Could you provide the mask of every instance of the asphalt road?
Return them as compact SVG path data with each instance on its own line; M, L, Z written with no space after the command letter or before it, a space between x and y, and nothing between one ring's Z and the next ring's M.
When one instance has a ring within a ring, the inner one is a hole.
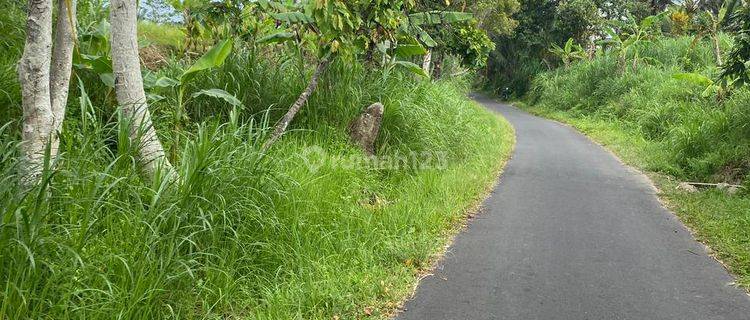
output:
M486 201L483 210L458 237L433 275L422 280L414 298L406 303L404 310L396 319L450 320L469 319L548 319L563 320L608 319L677 319L681 320L750 319L750 300L744 291L733 286L733 279L721 265L707 255L706 250L672 214L663 208L646 178L623 165L611 154L571 128L480 97L479 101L489 108L501 112L514 126L517 133L516 149L501 178L501 183Z

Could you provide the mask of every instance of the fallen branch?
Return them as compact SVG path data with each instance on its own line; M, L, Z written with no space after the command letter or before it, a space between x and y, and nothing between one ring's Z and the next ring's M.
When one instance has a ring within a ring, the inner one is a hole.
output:
M329 62L327 59L323 59L318 65L311 78L310 82L307 87L298 98L296 102L292 105L288 111L276 125L273 133L263 146L262 150L265 151L269 149L273 143L279 139L285 132L288 126L298 112L307 102L309 98L318 86L318 81L320 76L328 66Z
M676 189L691 193L698 192L698 187L704 188L713 187L717 189L725 192L728 194L733 195L737 193L742 189L746 189L746 186L727 184L729 183L712 183L690 182L680 182Z
M725 188L732 187L745 189L747 187L740 185L736 185L724 183L711 183L691 182L685 182L688 184L699 187L710 187Z

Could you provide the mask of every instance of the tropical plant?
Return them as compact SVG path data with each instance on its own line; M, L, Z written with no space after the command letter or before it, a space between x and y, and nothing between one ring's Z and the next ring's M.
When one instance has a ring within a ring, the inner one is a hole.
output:
M691 47L694 47L700 39L708 35L712 43L716 63L719 67L723 64L723 60L719 38L719 33L723 25L725 25L728 16L734 8L733 0L729 0L723 3L716 13L708 10L704 11L697 16L696 33Z
M411 62L405 61L399 63L408 66L408 69L428 77L433 76L438 79L442 72L442 62L446 52L462 55L465 64L472 68L482 66L486 60L486 55L494 48L484 32L478 29L476 23L472 23L473 14L464 12L433 10L409 14L408 18L400 27L400 39L405 42L420 44L425 47L427 51L424 55L422 73L417 70ZM433 61L434 52L438 58ZM430 65L434 63L434 70ZM429 70L433 69L432 76Z
M565 68L569 67L571 63L577 60L584 60L587 56L585 50L579 45L575 43L573 38L569 38L563 47L553 44L549 51L556 56L562 61Z
M103 19L99 21L83 28L84 32L79 33L77 42L78 46L73 55L73 66L80 71L93 72L108 89L108 93L113 89L115 85L112 67L111 49L110 45L111 25L107 19Z
M750 61L750 7L747 3L743 2L740 8L733 10L736 6L736 1L730 1L727 5L727 10L730 14L725 22L735 35L733 45L728 55L727 60L721 67L720 77L725 84L731 83L735 86L742 86L750 81L750 74L748 74L748 61Z
M725 97L727 93L727 89L708 77L699 73L677 73L672 75L673 78L679 80L699 86L704 88L701 93L701 97L706 98L715 95L717 100L721 101Z
M186 40L184 43L184 50L187 52L196 45L201 40L199 40L206 32L203 21L203 11L208 4L208 0L169 0L169 4L176 10L182 14L182 23L184 27L184 31L186 36Z
M601 44L608 46L616 53L622 71L625 71L627 67L627 58L632 58L631 66L634 71L637 70L638 63L640 58L639 47L641 44L650 42L658 32L655 27L657 21L661 19L664 13L657 15L649 16L638 22L632 15L628 14L628 18L625 22L614 20L609 22L613 27L605 28L604 32L608 35L607 39L600 41ZM620 29L619 34L615 28Z
M144 87L149 88L159 87L164 88L175 88L177 92L177 105L175 109L173 121L175 130L179 132L182 128L182 124L186 123L190 120L185 109L185 105L193 98L204 96L223 100L231 105L235 109L241 109L244 105L234 95L220 88L203 89L198 91L187 97L186 92L187 87L193 80L196 74L200 72L210 70L221 66L225 61L232 51L233 43L231 39L221 41L209 50L192 65L183 71L181 75L177 80L166 77L161 77L157 79L153 76L144 79ZM176 158L176 149L179 142L178 140L172 147L172 158ZM174 138L179 139L179 134Z
M468 1L464 0L459 11L473 13L478 23L477 26L486 31L489 36L510 35L518 25L518 21L513 17L520 10L520 1L516 0L488 0Z

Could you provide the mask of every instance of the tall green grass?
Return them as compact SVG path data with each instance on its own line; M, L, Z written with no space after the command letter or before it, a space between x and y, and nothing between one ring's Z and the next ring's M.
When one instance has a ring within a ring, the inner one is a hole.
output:
M21 1L15 0L0 0L0 6L5 9L0 10L0 40L0 70L0 122L5 123L8 119L16 118L21 114L20 110L11 107L20 104L20 89L17 79L16 65L23 51L23 44L25 35L23 13L22 9L24 7Z
M185 37L185 33L183 32L182 28L176 25L155 23L150 21L140 21L138 24L138 28L139 38L146 43L155 45L173 50L178 50L182 49Z
M691 37L661 39L639 49L644 60L636 71L621 72L614 57L606 55L575 65L568 69L561 69L543 74L535 79L533 92L529 96L532 103L552 109L566 111L573 115L590 117L619 122L642 133L646 138L657 143L666 150L650 169L684 178L714 182L728 182L741 183L750 169L750 161L747 156L750 152L750 114L746 107L750 102L750 90L740 89L722 103L717 102L715 97L704 97L700 94L705 88L673 78L674 74L684 72L697 72L713 78L717 73L709 43L704 41L694 48L690 47Z
M407 73L371 71L361 65L335 62L288 134L267 153L259 151L268 126L287 108L306 83L309 70L300 70L292 57L275 60L266 52L238 51L219 71L202 73L187 94L205 87L221 87L236 95L246 107L230 118L232 107L211 99L193 99L186 107L192 121L184 131L174 132L170 123L176 97L170 88L152 92L165 98L151 103L159 132L168 147L180 136L175 165L182 179L175 184L161 178L148 184L138 175L137 152L127 139L128 130L117 117L111 94L94 76L79 72L81 82L73 86L61 144L61 155L40 186L26 193L16 187L18 131L6 126L0 137L0 285L0 319L157 319L161 318L200 319L236 318L259 319L308 319L355 318L366 313L384 317L412 290L418 273L427 268L493 180L512 147L512 129L505 121L464 98L469 86L465 80L422 81ZM391 159L390 165L380 166L365 162L363 153L348 141L346 126L365 106L379 100L387 107L377 151L380 159ZM180 67L174 62L157 75L178 75Z

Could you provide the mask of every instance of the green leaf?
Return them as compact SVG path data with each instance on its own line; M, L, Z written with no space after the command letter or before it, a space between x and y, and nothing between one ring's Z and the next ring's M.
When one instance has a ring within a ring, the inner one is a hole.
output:
M113 73L112 65L112 61L108 57L95 55L80 54L75 51L73 57L73 63L76 68L81 69L91 70L97 74L108 73Z
M628 47L636 42L637 38L633 36L629 37L629 38L622 42L622 46L624 47Z
M278 32L263 37L257 40L258 43L279 43L287 41L294 39L294 33L288 32Z
M168 87L172 87L176 86L180 84L177 80L167 77L159 77L154 84L155 87L160 87L164 88Z
M564 46L563 52L571 52L573 47L573 39L571 38L569 38L566 42Z
M406 45L399 45L395 50L396 56L401 57L408 57L427 54L427 50L422 46L418 44L410 44Z
M450 23L450 24L458 22L465 21L469 20L473 18L473 14L464 12L444 12L442 18L445 23Z
M704 86L709 86L714 83L711 79L701 74L697 73L677 73L672 75L673 78L676 79L689 82L697 85Z
M286 10L286 7L282 4L274 1L264 0L260 0L256 1L258 2L263 10L268 10L272 9L274 10L281 11Z
M417 27L418 35L419 40L421 41L427 46L431 48L437 46L437 42L424 30L421 28Z
M103 74L99 74L99 77L102 82L107 86L111 88L114 88L115 86L115 79L114 74L110 73L101 73Z
M180 84L177 80L167 77L161 77L157 79L153 73L149 72L143 76L143 85L145 89L148 89L156 87L165 88L172 87L176 86Z
M645 29L649 28L657 21L658 17L656 16L648 16L641 21L641 27Z
M701 97L706 98L708 98L715 94L719 87L715 85L710 85L705 88L705 90L701 93Z
M606 28L605 30L604 28L605 33L613 39L618 39L620 38L617 34L614 29L610 28Z
M220 42L212 48L197 61L186 71L182 74L180 82L184 85L188 81L198 72L216 67L221 66L232 50L232 39L227 39Z
M399 66L403 67L415 74L422 76L426 78L429 78L429 76L421 67L414 63L406 61L396 61L395 64Z
M166 99L165 97L160 95L147 92L146 94L147 98L150 102L155 102L160 101Z
M392 45L390 40L386 40L384 41L376 44L377 49L381 52L381 53L386 54L388 49L390 49Z
M301 12L284 12L282 13L276 13L270 14L274 19L285 22L295 24L295 23L310 24L314 22L313 18Z
M424 25L451 24L472 19L473 15L471 13L448 11L431 11L427 12L414 13L409 15L409 22L413 25L417 26Z
M431 24L435 24L432 15L428 12L422 12L420 13L414 13L409 15L409 21L412 25L421 26L419 25ZM439 20L437 20L437 23L439 23Z
M223 90L214 88L215 89L202 90L191 95L194 98L200 96L206 96L221 99L234 106L239 107L243 107L242 102L233 95Z
M108 39L111 32L110 33L111 26L107 20L103 18L97 25L92 35L98 38L103 39Z

